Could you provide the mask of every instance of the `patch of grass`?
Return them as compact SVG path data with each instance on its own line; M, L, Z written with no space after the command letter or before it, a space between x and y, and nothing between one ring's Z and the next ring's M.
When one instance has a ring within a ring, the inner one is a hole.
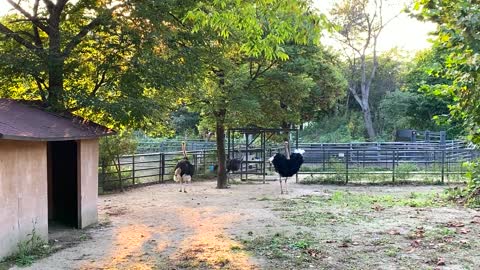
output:
M385 255L389 256L390 257L397 257L399 254L401 250L400 248L396 247L390 247L388 248L384 251Z
M3 261L6 263L11 263L15 264L20 267L30 266L37 260L46 256L49 255L52 250L48 243L39 236L34 228L30 234L28 234L28 239L19 243L17 252L8 257Z
M455 235L456 233L456 231L450 228L442 227L438 227L430 230L426 230L425 235L426 238L428 239L437 241L442 240L447 237L451 237Z
M320 224L331 223L356 223L369 220L372 218L369 214L373 211L381 211L386 208L406 206L413 207L439 207L448 204L441 194L433 193L411 193L407 195L398 196L388 195L376 195L360 193L353 193L346 191L335 191L329 196L325 196L311 195L277 201L277 205L271 210L282 212L283 217L299 225L312 227Z
M341 191L335 191L328 201L328 204L333 205L339 205L344 207L357 208L367 208L372 206L375 204L385 207L403 206L418 207L437 207L447 205L445 198L442 194L429 192L423 193L412 192L407 196L377 195L367 194L359 194Z
M284 233L276 233L273 235L260 236L252 238L244 239L241 241L245 244L246 250L253 252L255 255L265 257L273 264L279 266L279 269L305 269L311 263L320 258L321 252L319 248L315 244L319 241L316 241L313 235L303 232L299 232L293 235L288 235Z
M241 251L242 249L242 247L238 245L233 245L229 248L233 251Z

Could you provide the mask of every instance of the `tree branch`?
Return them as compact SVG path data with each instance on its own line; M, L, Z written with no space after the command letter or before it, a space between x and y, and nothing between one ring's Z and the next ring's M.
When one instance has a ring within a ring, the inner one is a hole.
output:
M47 99L45 94L44 87L46 88L45 83L44 85L44 80L37 76L33 75L33 77L36 83L39 90L40 95L43 103L47 103Z
M22 45L36 54L40 56L41 56L42 53L44 48L38 47L21 37L18 33L14 32L10 29L1 23L0 24L0 33L2 33L16 41L20 44Z
M103 84L105 82L107 70L106 68L102 73L99 81L95 82L95 85L90 95L91 98L95 96L99 89Z
M24 16L28 19L35 25L42 30L48 34L49 32L49 27L41 23L39 19L35 16L32 15L25 10L18 4L16 3L12 0L7 0L10 4L11 5Z
M349 86L349 89L350 91L353 95L355 99L362 109L363 109L364 105L363 107L362 99L359 96L355 88L351 86Z
M88 24L83 27L68 43L65 48L63 54L64 57L68 57L76 46L81 42L83 37L84 37L92 30L96 27L100 25L105 18L105 16L111 16L112 13L118 8L124 6L124 4L120 4L108 9L108 12L99 15Z
M38 27L35 25L33 25L34 39L35 45L39 47L43 47L42 41L40 37L39 30L38 32ZM35 0L33 11L33 16L36 17L37 17L38 14L39 0Z

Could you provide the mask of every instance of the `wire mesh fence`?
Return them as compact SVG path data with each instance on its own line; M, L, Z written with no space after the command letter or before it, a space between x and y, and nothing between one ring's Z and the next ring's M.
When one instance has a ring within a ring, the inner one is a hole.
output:
M99 164L99 187L102 192L112 191L137 186L141 186L150 184L161 183L173 180L174 169L177 163L183 156L181 152L162 152L156 153L126 155L109 164ZM216 162L216 150L198 150L196 151L188 151L187 153L189 160L195 167L195 174L200 177L204 177L213 174L213 167Z
M305 181L326 182L342 182L346 183L357 182L364 183L387 182L438 182L442 183L447 182L461 182L465 180L465 163L474 161L479 158L479 154L476 150L470 149L425 149L421 150L407 149L395 149L391 150L383 149L344 149L321 148L314 150L311 149L306 151L304 156L305 162L301 169L300 174L306 174L311 176Z
M304 182L356 183L403 182L427 182L431 183L458 182L465 181L466 168L464 164L478 159L480 155L477 150L464 148L464 146L456 143L441 146L437 144L421 143L352 143L348 144L301 144L300 148L304 148L304 163L299 173ZM165 182L173 179L173 170L177 163L183 156L180 151L138 154L123 156L111 164L99 164L99 184L101 191L111 191L136 186ZM273 166L269 163L268 158L279 152L284 152L283 147L277 147L269 146L264 154L249 155L254 159L245 159L242 152L238 151L231 157L242 158L242 169L234 174L239 174L242 180L256 180L247 175L261 175L260 179L264 180L266 175L275 175ZM195 167L195 175L199 178L215 175L214 167L217 163L216 150L205 149L188 151L189 160Z

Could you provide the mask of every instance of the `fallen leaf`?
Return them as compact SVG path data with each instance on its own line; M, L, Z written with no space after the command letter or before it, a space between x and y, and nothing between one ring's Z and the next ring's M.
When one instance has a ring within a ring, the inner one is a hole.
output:
M400 232L398 230L394 229L391 230L387 232L389 233L387 234L392 235L400 235Z
M453 237L445 237L443 238L444 242L450 243L453 242Z
M443 266L447 263L445 263L445 259L442 257L441 257L437 259L437 264L436 262L437 266Z
M376 211L381 211L385 210L385 207L382 206L378 204L376 204L372 206L372 209Z
M410 245L415 248L420 247L421 245L421 240L417 239L417 240L412 241Z
M314 249L308 249L306 252L312 257L317 257L318 255L318 251Z
M480 216L475 216L471 222L473 224L480 224Z
M460 231L461 234L467 234L471 231L470 230L466 228L462 228Z
M414 233L414 238L423 238L425 233L425 229L422 227L417 227Z
M447 223L447 227L454 227L458 228L459 227L463 227L465 226L464 223L457 221L451 221Z

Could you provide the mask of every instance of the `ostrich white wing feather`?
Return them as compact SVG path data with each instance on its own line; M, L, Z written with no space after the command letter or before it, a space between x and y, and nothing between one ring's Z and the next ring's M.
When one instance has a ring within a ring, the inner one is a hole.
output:
M297 153L302 155L306 152L305 151L304 149L296 149L295 148L294 153Z
M276 155L273 156L268 159L270 163L272 162L275 156Z

